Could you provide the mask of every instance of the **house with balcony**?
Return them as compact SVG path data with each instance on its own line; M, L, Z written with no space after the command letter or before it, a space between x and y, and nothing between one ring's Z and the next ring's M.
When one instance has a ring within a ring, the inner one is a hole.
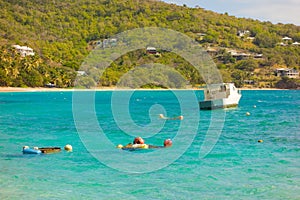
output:
M279 68L275 70L275 75L279 77L297 78L299 78L299 71L295 69L281 68Z

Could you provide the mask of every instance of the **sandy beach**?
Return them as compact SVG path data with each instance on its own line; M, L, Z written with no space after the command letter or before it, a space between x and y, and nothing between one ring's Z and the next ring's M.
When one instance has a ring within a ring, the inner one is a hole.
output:
M52 88L38 87L34 88L28 87L29 88L13 87L0 87L0 92L49 92L53 91L54 92L61 91L65 91L84 90L88 90L86 89L82 89L64 88ZM91 90L99 91L116 90L131 90L131 89L112 87L100 87L102 88L98 88L88 89ZM186 89L134 89L137 90L204 90L201 88L188 88ZM237 89L244 90L282 90L284 89L272 88L239 88Z
M28 88L12 87L0 87L0 92L34 92L51 91L71 91L72 89L55 88L45 88L41 87L33 88Z

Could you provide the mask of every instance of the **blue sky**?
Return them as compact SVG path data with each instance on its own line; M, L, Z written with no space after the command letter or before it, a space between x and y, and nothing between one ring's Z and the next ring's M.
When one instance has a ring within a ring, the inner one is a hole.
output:
M226 12L230 15L255 19L262 21L269 21L273 23L292 23L300 26L300 0L162 0L169 3L175 3L179 5L185 4L190 7L195 7L196 5L207 10L211 10L220 13L224 13Z

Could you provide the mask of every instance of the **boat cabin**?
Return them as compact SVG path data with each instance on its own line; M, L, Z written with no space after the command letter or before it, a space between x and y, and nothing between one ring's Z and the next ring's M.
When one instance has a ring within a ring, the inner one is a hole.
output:
M212 84L207 86L204 91L205 99L206 100L219 99L226 98L230 95L230 91L234 91L237 90L233 83L224 83L222 84Z

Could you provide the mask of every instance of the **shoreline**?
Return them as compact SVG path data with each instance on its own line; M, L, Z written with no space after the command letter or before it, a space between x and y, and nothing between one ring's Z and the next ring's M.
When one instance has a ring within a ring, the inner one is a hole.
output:
M201 88L196 88L178 89L135 89L123 88L109 87L105 87L88 89L84 89L64 88L47 88L41 87L33 88L9 87L0 87L0 92L52 92L50 91L56 92L75 91L117 91L136 90L162 91L169 90L204 90ZM290 90L288 89L268 88L238 88L238 89L243 91L244 90Z

